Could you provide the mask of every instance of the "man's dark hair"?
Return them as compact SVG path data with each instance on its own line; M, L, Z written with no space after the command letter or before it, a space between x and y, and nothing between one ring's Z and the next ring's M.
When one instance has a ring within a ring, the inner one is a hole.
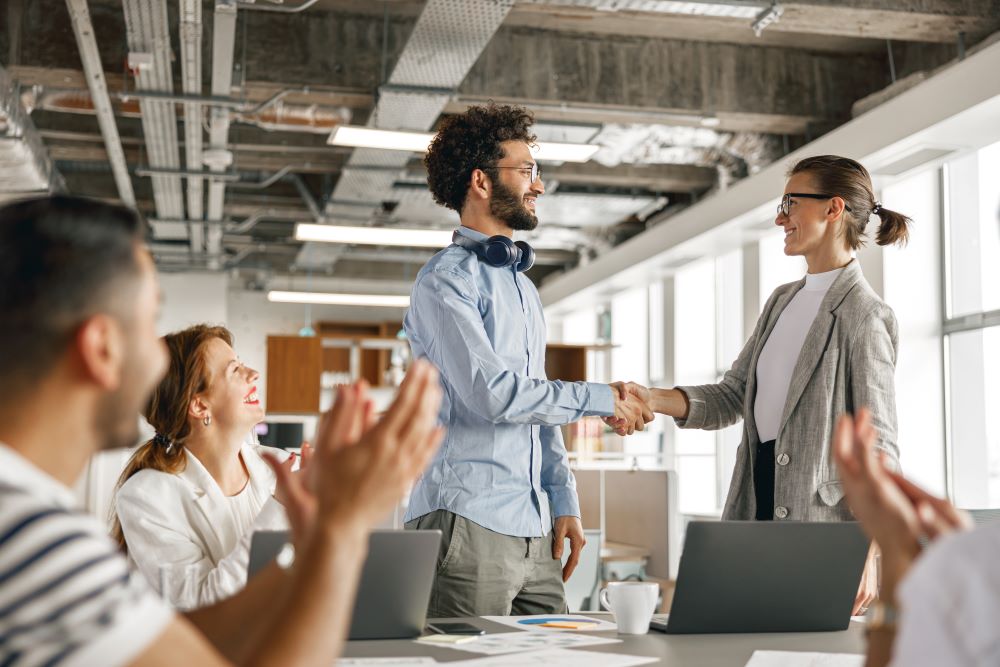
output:
M73 196L51 196L20 201L0 207L0 365L0 382L7 390L38 378L50 370L61 356L68 342L85 319L99 312L114 312L124 284L138 275L139 267L134 254L144 226L137 213L124 207Z
M498 177L495 166L504 155L501 143L516 140L532 144L536 138L529 130L534 121L533 115L523 107L491 103L481 106L472 106L464 113L448 117L443 121L424 158L428 174L428 184L435 202L460 213L465 202L473 170L480 169L487 173L495 183Z

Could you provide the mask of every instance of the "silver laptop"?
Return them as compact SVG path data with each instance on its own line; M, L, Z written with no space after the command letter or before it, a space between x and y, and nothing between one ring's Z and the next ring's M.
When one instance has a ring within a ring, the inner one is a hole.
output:
M419 636L423 631L442 538L441 532L434 530L407 531L399 530L375 531L371 534L368 555L364 565L352 616L349 639L399 639ZM252 536L248 569L248 579L265 568L281 554L288 543L288 531L259 531Z
M758 521L695 522L688 524L670 615L655 615L650 629L673 634L837 631L847 629L870 543L856 522L833 523Z

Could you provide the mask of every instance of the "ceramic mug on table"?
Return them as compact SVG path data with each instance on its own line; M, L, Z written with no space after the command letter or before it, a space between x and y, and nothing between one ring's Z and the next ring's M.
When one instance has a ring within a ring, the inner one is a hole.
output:
M654 582L623 581L625 582L611 582L600 593L600 600L603 607L612 611L620 634L646 634L659 597L659 584Z

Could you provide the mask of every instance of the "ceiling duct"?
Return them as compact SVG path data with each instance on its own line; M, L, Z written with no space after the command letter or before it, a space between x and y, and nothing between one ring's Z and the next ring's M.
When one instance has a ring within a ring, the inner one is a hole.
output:
M183 93L190 95L201 95L202 91L202 0L180 0L179 36L182 86ZM184 104L185 161L188 171L200 171L203 166L202 143L203 106L199 104L189 102ZM188 216L189 220L201 220L204 216L204 178L190 177L186 179L187 185L186 195ZM204 228L193 224L190 229L190 243L192 251L198 252L203 246Z
M234 59L237 6L236 0L216 0L213 21L212 73L211 92L212 96L227 97L232 93L232 75ZM210 113L209 138L210 144L210 156L215 159L204 160L211 171L224 172L233 158L227 147L231 113L225 108L213 107ZM226 183L219 181L211 181L208 187L208 198L207 219L211 221L223 220ZM216 225L207 227L206 250L209 255L216 256L221 253L222 228Z
M48 157L41 139L28 114L21 105L17 88L4 69L0 66L0 201L33 194L44 194L54 189L61 189L61 180Z
M169 29L166 0L124 0L123 5L130 65L138 90L162 93L173 93L173 83ZM145 98L140 100L141 118L149 166L155 169L180 170L180 162L175 105L171 102ZM185 215L180 176L159 174L152 176L153 195L157 216L161 219L183 219ZM154 234L172 237L187 233L186 229L154 226Z
M429 131L510 11L514 0L428 0L386 84L380 87L377 104L366 125L382 129ZM382 201L393 198L393 186L412 155L408 152L356 149L345 165L326 212L330 216L343 211L340 202L367 202L367 214L375 216ZM311 243L305 245L296 263L307 265L316 253L310 252ZM397 211L397 215L405 215L405 211Z

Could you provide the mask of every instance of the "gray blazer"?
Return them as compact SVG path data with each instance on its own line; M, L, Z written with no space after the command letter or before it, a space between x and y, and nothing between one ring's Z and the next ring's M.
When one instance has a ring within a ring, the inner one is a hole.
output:
M791 380L775 446L775 519L826 521L851 520L830 448L837 416L863 406L870 408L881 439L878 446L888 454L892 465L898 468L897 426L894 381L898 344L897 322L893 312L870 288L855 258L836 279L825 296L801 350ZM763 347L784 308L805 283L804 279L778 287L766 303L753 333L733 365L719 384L679 387L688 396L690 407L687 419L676 421L681 428L720 429L743 419L743 434L724 511L723 519L754 519L756 508L752 473L759 438L754 419L757 361Z

